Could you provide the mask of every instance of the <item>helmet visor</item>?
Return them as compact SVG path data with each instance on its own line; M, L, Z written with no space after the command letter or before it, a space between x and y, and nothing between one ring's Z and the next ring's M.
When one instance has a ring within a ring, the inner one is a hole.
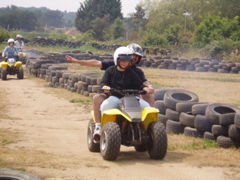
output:
M128 60L132 60L133 58L133 54L119 54L118 57L118 59Z

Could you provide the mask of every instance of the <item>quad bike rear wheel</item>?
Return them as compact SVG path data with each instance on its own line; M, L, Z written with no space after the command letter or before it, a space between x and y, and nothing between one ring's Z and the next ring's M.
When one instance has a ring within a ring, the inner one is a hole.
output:
M148 145L148 152L151 159L155 159L157 160L162 159L165 157L167 150L167 136L164 125L160 122L158 121L154 121L153 123L152 121L148 127L148 128L149 140L150 138Z
M93 139L93 133L95 126L95 125L92 119L91 119L88 124L87 138L87 142L89 151L94 152L100 152L100 145L99 143L95 143Z
M102 130L100 140L100 149L103 159L107 160L112 161L116 160L120 151L121 141L121 135L120 128L118 124L114 122L109 122L105 124Z
M23 67L19 67L17 77L19 79L23 79L24 78L24 74Z
M6 80L7 78L7 68L3 67L2 66L1 73L2 80Z

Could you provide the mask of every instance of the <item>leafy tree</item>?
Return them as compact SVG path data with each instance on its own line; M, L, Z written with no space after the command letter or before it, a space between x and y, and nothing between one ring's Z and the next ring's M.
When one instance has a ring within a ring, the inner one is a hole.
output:
M111 26L112 37L113 39L117 39L124 36L125 35L125 31L124 27L123 20L122 20L119 18L117 18Z
M143 6L137 5L135 9L137 11L131 15L131 19L133 23L132 22L133 26L133 30L136 31L144 30L145 28L146 23L147 23L145 10L141 7Z
M110 16L111 15L107 14L102 18L97 18L92 21L92 29L94 33L94 38L101 41L105 40L105 34L108 29L110 25Z
M158 46L166 46L168 43L166 37L165 37L162 35L161 35L153 30L149 31L151 32L146 32L146 33L143 39L142 43L146 46L153 46L151 45Z
M60 11L56 10L58 11L54 11L50 10L46 12L43 15L43 19L45 23L45 25L51 26L58 27L58 28L63 27L64 24L63 19L63 15Z
M2 43L2 42L10 37L9 33L4 29L5 28L0 27L0 43Z
M199 46L204 46L214 40L222 40L228 38L232 38L235 40L239 40L240 36L237 35L239 35L240 28L240 24L237 17L231 20L231 19L226 18L222 18L219 16L211 16L207 18L196 28L194 35L195 33L194 39L195 43Z
M97 18L98 18L102 19L105 15L109 14L110 15L109 19L110 23L114 22L115 19L119 17L120 18L122 18L121 7L121 1L119 0L100 0L102 1L96 0L85 0L85 2L81 3L79 8L77 14L75 21L75 25L78 30L82 32L85 32L91 29L92 29L94 23L92 22Z
M12 6L12 8L9 8L4 11L0 11L0 26L5 27L3 28L17 29L21 29L27 31L31 31L35 29L36 23L36 17L33 13L29 11L25 11L19 10L18 9L16 6ZM5 13L2 13L3 12Z

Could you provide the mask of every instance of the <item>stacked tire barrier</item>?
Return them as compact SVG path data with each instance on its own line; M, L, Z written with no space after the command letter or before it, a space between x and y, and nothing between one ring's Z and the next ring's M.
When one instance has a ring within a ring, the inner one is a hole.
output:
M156 56L158 57L152 57L143 58L141 61L140 66L156 68L160 69L164 69L181 70L186 71L207 72L228 73L235 73L235 74L239 73L240 69L240 63L237 63L229 61L223 61L207 59L196 58L188 59L183 59L167 57L168 56L164 57Z
M146 67L162 69L180 70L185 71L206 72L227 73L231 73L238 74L240 71L240 63L238 63L227 61L221 61L208 59L194 58L190 59L186 59L172 58L168 56L160 57L162 56L157 56L153 57L149 56L144 56L141 60L138 66L142 67ZM76 50L74 51L68 51L61 53L50 53L46 54L46 55L49 60L53 60L59 63L65 63L67 62L65 58L66 54L67 55L71 56L79 60L86 60L95 59L101 61L110 60L108 59L113 59L112 55L108 53L102 54L103 55L97 54L95 54L91 52L81 52L80 50Z
M44 57L34 58L32 57L27 60L26 67L28 73L35 76L43 79L49 82L49 86L52 87L57 87L59 86L68 90L72 92L76 92L85 96L89 96L91 97L96 93L100 93L100 88L99 84L100 84L102 79L102 75L98 73L77 73L72 71L68 71L68 67L64 65L59 63L59 61L51 60Z
M204 138L218 141L217 142L218 146L228 148L234 145L236 147L240 147L240 109L237 107L229 104L215 103L210 104L206 102L199 102L198 96L192 92L182 89L157 89L155 92L155 107L159 109L159 120L165 125L167 133L181 134L185 134L186 136L190 136Z

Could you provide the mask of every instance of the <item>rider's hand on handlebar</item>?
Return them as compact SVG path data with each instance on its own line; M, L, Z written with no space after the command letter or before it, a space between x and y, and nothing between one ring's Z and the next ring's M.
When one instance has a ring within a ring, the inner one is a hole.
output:
M104 92L109 93L110 93L110 89L112 89L108 86L104 85L102 88Z
M146 94L153 94L154 93L154 89L151 87L144 87L143 90L144 90L148 93Z

